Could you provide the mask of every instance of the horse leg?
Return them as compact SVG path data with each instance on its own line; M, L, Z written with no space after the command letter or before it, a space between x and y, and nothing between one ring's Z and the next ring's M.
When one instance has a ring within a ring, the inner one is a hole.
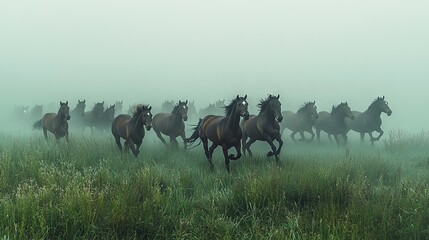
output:
M295 142L297 142L295 138L295 136L297 132L298 131L293 131L290 135L291 139Z
M201 137L201 140L203 144L203 148L207 159L210 159L211 156L210 156L208 148L208 139L204 137L205 138Z
M214 168L214 166L212 162L212 155L214 151L218 145L219 144L213 143L212 144L208 151L208 157L209 155L208 159L210 166L211 170L215 169Z
M316 128L317 139L319 144L320 144L320 135L321 129Z
M184 143L184 149L186 150L187 149L187 145L185 132L184 132L180 135Z
M170 144L173 148L177 150L178 148L178 143L175 137L174 136L170 136Z
M379 135L376 139L376 141L379 141L382 136L383 136L384 132L381 128L380 128L376 130L379 134Z
M43 132L45 140L48 142L47 128L45 127L43 127Z
M275 155L276 160L278 160L278 157L276 153L277 153L276 146L274 145L272 140L270 136L266 134L264 134L265 141L267 141L267 142L271 147L271 152L270 150L267 154L267 158L268 157Z
M283 145L283 141L281 137L280 132L276 137L275 135L275 139L279 144L279 146L278 146L276 154L276 155L278 159L278 154L279 156Z
M301 130L300 135L301 139L298 141L304 142L305 140L304 132L302 131Z
M114 135L115 141L121 152L122 152L122 146L120 140L120 136L118 135Z
M370 137L371 144L374 145L374 141L376 141L376 138L374 138L372 132L368 133Z
M69 141L69 134L68 129L65 134L65 138L68 143Z
M312 129L308 131L311 135L311 139L307 141L308 143L312 142L315 136L315 134Z
M139 152L138 148L137 150L134 143L130 138L128 141L128 145L130 149L131 149L133 153L136 158L138 157Z
M343 133L342 135L343 141L343 145L346 146L348 141L348 138L346 133Z
M165 140L162 136L159 130L155 130L155 132L158 138L167 146L167 144Z
M237 159L241 158L242 155L241 150L241 144L239 143L234 146L235 148L237 153L235 157L233 154L229 155L229 159L232 160L239 160Z
M243 152L243 153L246 157L246 149L247 151L246 144L247 138L248 138L246 134L243 132L242 138L241 141Z
M230 158L228 154L228 148L224 143L222 146L223 153L225 160L226 170L227 168L228 173L230 173L230 169L229 165L230 161Z
M257 139L250 138L248 142L246 144L245 148L246 148L248 152L250 157L253 157L253 154L251 150L250 151L250 147L256 140Z
M130 146L128 140L125 140L124 145L124 151L123 149L124 153L128 153L130 148Z

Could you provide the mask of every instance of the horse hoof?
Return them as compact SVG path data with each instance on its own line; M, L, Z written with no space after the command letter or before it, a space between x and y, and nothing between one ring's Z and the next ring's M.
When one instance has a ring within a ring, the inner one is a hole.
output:
M275 154L271 151L270 150L267 154L267 157L270 157L274 155Z

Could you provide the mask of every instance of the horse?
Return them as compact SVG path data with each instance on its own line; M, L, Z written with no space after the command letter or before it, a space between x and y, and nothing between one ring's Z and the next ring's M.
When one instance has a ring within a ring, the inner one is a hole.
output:
M281 138L280 127L279 123L282 122L283 118L281 111L281 104L279 100L280 95L276 96L269 95L266 99L262 99L258 105L260 110L258 115L252 115L246 120L242 120L241 127L243 133L242 136L242 143L243 153L246 154L246 149L251 157L252 153L249 147L257 140L262 141L266 141L270 146L272 150L267 153L267 157L274 156L277 161L279 160L279 156L283 143ZM277 149L272 140L276 140L279 144ZM248 142L246 142L248 137L250 138Z
M60 138L65 137L66 141L69 142L68 122L66 121L70 120L68 101L64 103L60 101L60 107L57 114L53 113L47 113L43 116L41 120L37 121L33 124L33 129L43 129L44 136L46 141L48 141L47 131L53 133L58 141Z
M307 102L295 113L291 111L286 111L282 112L283 116L284 116L284 120L281 125L281 133L283 133L285 128L286 128L292 131L290 135L291 139L296 143L295 135L299 132L301 137L298 141L305 141L304 131L311 134L311 139L307 142L312 142L316 134L313 131L313 127L315 123L319 116L317 112L317 108L314 101L312 102Z
M95 125L95 127L99 129L101 131L107 130L110 126L115 116L115 103L114 105L110 105L109 107L105 109L98 120L98 121Z
M82 121L83 125L83 128L88 127L93 131L93 127L96 127L102 117L104 110L104 100L103 102L99 102L95 104L92 110L88 112L84 112Z
M72 125L82 125L83 121L83 116L85 111L86 105L86 100L80 101L79 99L78 102L76 106L71 112L71 117L73 117Z
M130 147L134 155L137 158L140 151L139 149L142 143L145 134L144 125L147 131L151 130L152 124L152 115L151 111L152 107L145 105L137 105L132 115L132 116L125 114L121 114L114 118L111 127L111 131L114 137L115 141L119 148L122 153L122 147L120 139L122 138L125 140L124 145L124 152L126 152Z
M331 139L330 135L334 135L337 144L339 147L340 143L339 137L340 135L343 139L344 146L347 142L347 135L348 129L345 120L346 116L352 119L355 117L354 116L347 102L346 102L332 107L331 113L324 111L320 112L317 120L315 124L316 132L318 141L320 142L320 133L323 129L328 134L330 141Z
M221 145L223 152L227 171L230 172L230 168L229 166L230 160L236 160L240 158L242 154L241 151L241 144L242 132L239 125L240 121L240 117L247 119L249 118L247 95L243 97L237 96L229 105L225 107L225 116L209 115L206 116L202 119L200 119L191 136L185 140L186 142L191 144L195 143L199 138L203 144L203 147L211 168L213 171L214 167L212 161L212 155L217 146ZM232 147L236 147L237 155L228 155L228 150ZM210 149L208 147L208 139L212 142Z
M353 111L355 118L352 120L348 120L347 122L349 129L353 130L360 133L361 143L363 143L366 132L369 134L371 143L374 144L374 141L378 141L384 133L381 127L382 121L380 116L383 111L387 116L391 116L392 112L388 105L388 101L385 101L385 96L379 97L374 100L369 106L367 110L363 112ZM372 134L375 131L379 133L378 137L374 138Z
M187 148L185 132L185 126L184 121L187 121L188 117L187 115L188 109L188 101L183 102L179 100L179 102L173 109L170 113L159 113L154 115L152 123L153 129L160 140L167 146L166 140L162 137L161 133L165 135L169 136L171 145L178 149L178 143L175 137L179 136L183 139L184 143L184 148Z

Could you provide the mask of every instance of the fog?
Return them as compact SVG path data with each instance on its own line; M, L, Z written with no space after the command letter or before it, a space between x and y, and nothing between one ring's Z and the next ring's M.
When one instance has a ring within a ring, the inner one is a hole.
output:
M0 10L0 69L2 122L7 121L15 106L42 104L46 106L68 100L72 109L78 100L87 99L87 110L100 100L112 105L117 100L124 100L124 109L138 101L159 107L164 100L195 100L196 108L202 108L219 99L229 100L238 94L249 96L249 102L253 107L268 94L280 94L283 110L295 111L306 101L315 100L319 111L326 110L343 101L347 101L352 109L362 111L378 96L385 96L393 113L389 118L383 113L383 129L405 129L411 131L427 131L429 75L429 60L428 1L372 1L368 0L352 1L329 0L325 1L250 1L244 0L194 1L52 1L42 0L38 1L3 1Z

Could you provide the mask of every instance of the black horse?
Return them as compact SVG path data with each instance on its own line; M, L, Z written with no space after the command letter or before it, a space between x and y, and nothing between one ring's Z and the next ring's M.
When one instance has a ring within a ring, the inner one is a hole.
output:
M221 146L222 148L225 160L225 164L228 172L230 172L230 168L229 166L230 160L238 160L241 156L241 144L242 132L239 125L240 121L240 116L247 120L249 117L248 108L248 104L246 100L247 96L241 97L238 96L234 99L233 99L229 105L225 107L225 116L208 115L201 119L198 124L194 129L194 131L190 137L185 141L192 144L199 139L202 141L205 154L209 162L212 170L214 167L212 160L212 155L217 146ZM236 156L228 154L228 150L232 147L235 147L237 154ZM211 148L208 148L208 139L212 142Z
M70 120L68 101L64 103L60 102L60 107L57 114L53 113L47 113L43 116L41 120L38 121L33 124L33 129L43 129L44 136L47 142L48 140L47 132L49 131L54 134L57 140L65 136L67 142L69 141L68 122L66 121Z
M317 108L314 101L312 102L307 102L295 113L291 111L283 111L284 120L281 125L281 132L283 133L285 127L293 132L289 135L295 143L296 142L295 135L299 132L301 137L298 141L305 141L304 131L311 134L311 139L307 142L311 142L314 138L315 134L313 131L313 127L317 120L319 116L317 112Z
M318 141L320 142L320 133L323 129L328 134L330 141L331 139L330 135L334 135L337 145L340 145L340 141L339 137L342 136L344 146L347 142L347 135L348 129L345 120L346 117L353 119L354 117L349 106L347 102L346 102L332 107L331 113L323 111L319 113L319 117L316 122L315 127Z
M167 146L166 140L162 137L161 133L169 136L171 145L175 148L178 148L178 143L176 137L180 136L184 142L184 148L187 148L185 132L185 126L184 121L187 121L188 117L187 115L188 109L187 105L188 101L187 100L184 102L180 101L177 105L173 107L171 113L159 113L154 115L152 125L155 132L160 140Z
M387 101L385 101L385 96L379 97L372 102L366 111L363 112L353 111L353 115L356 117L352 120L348 120L347 123L349 128L355 131L360 133L361 142L363 142L365 134L368 133L370 137L372 144L380 139L384 132L381 128L382 121L380 116L382 112L386 113L389 117L392 113L392 111L389 107ZM374 138L372 134L375 131L379 133L378 137Z
M241 128L243 132L242 139L242 145L244 155L246 151L246 149L251 157L252 153L249 147L257 140L262 141L266 141L270 145L271 149L267 154L268 157L275 155L276 160L279 160L278 154L279 156L283 143L281 136L279 122L282 122L283 118L281 111L281 104L279 100L279 94L276 98L276 96L269 95L268 98L261 100L258 106L260 110L259 115L251 115L248 120L242 120ZM279 144L277 149L272 140L276 140ZM246 142L248 137L250 138L248 142Z
M122 153L122 147L120 139L122 138L125 140L124 147L124 153L130 148L135 156L137 158L140 151L139 149L142 143L145 133L144 126L149 131L151 128L152 118L151 107L147 105L137 105L132 115L121 114L114 118L111 126L111 130L116 142Z

